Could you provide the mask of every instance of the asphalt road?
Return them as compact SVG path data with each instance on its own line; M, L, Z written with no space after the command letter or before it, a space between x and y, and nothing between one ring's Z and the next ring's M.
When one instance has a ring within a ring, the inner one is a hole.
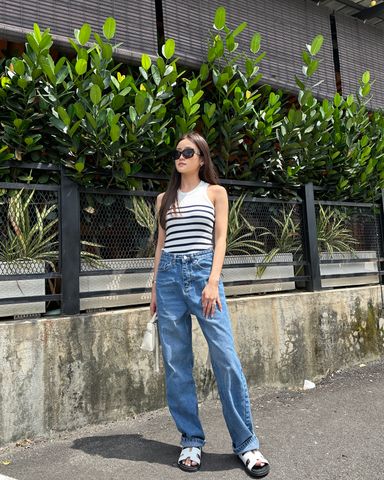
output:
M272 465L268 480L384 480L384 365L384 361L357 367L332 374L317 385L316 389L308 391L284 391L257 389L251 390L252 406L257 433L261 442L261 449ZM84 428L75 432L56 434L50 440L34 439L31 443L24 439L19 447L14 444L0 449L0 480L10 477L19 480L158 480L191 479L190 474L182 472L175 465L179 450L178 445L179 437L166 408L155 412L143 414L126 421ZM222 417L220 403L214 399L202 403L201 415L208 442L204 450L202 469L193 475L194 480L203 479L238 480L248 478L236 458L231 452L230 439Z

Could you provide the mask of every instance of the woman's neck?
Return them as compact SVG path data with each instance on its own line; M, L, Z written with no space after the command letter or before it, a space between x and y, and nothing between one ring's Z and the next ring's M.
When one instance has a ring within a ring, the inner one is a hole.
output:
M189 177L182 176L181 179L179 190L183 192L187 192L192 190L200 183L201 179L198 177Z

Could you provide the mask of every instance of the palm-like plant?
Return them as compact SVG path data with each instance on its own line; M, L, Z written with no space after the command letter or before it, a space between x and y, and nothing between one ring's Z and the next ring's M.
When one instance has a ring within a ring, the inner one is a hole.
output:
M256 227L252 226L240 212L246 195L242 195L234 201L230 207L228 221L227 246L226 253L230 255L241 254L249 255L253 253L263 253L262 246L262 242L258 241L254 239Z
M59 254L58 247L58 229L57 206L56 204L49 206L45 204L41 206L32 203L36 191L27 192L22 189L9 198L7 218L8 222L6 227L0 236L0 261L9 262L21 262L25 261L44 262L50 266L52 270L56 270L56 266ZM81 258L93 266L99 265L100 256L96 254L86 251L81 251ZM81 244L92 247L103 247L101 245L81 240ZM32 211L34 214L35 219L32 216Z
M292 207L288 213L284 208L282 215L282 219L271 217L275 225L272 229L261 227L262 233L260 233L260 237L269 237L272 241L274 247L266 253L265 252L264 263L272 262L275 257L280 253L290 253L295 254L301 249L301 238L300 223L294 220L293 216L296 207ZM257 276L261 277L265 271L266 265L257 267Z
M327 252L332 256L334 252L342 252L353 253L355 252L355 248L359 243L353 236L351 229L347 226L348 218L347 214L337 209L320 205L317 226L317 235L319 250Z
M155 247L154 239L157 226L157 218L155 208L150 204L142 197L137 197L133 196L133 208L128 209L134 213L135 219L139 225L145 228L149 231L149 237L143 252L139 254L150 257L154 255Z
M31 221L32 200L35 192L26 193L24 190L20 190L15 196L9 198L8 209L8 222L6 230L3 232L0 244L0 260L5 262L24 261L43 261L47 263L54 269L54 262L58 259L57 240L58 234L57 227L58 219L53 217L58 205L44 205L40 208L35 204L33 210L36 221Z

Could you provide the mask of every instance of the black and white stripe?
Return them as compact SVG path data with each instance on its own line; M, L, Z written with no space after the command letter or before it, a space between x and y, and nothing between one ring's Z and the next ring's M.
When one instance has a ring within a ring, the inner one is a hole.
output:
M215 211L213 206L206 194L206 190L208 186L205 182L201 182L200 187L195 189L191 192L180 192L179 199L179 208L176 207L176 213L172 207L168 211L166 219L166 234L164 246L164 250L175 253L190 253L206 249L213 248L213 236L215 220Z

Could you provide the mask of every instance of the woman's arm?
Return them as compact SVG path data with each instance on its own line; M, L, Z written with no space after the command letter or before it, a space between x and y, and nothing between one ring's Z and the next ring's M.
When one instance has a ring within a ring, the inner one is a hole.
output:
M228 196L224 187L217 185L208 187L208 195L215 207L215 245L213 261L210 275L207 284L202 293L202 298L203 312L206 317L213 315L217 304L221 312L222 306L220 299L218 287L226 250L226 244L228 221Z
M152 291L150 307L150 314L153 315L156 311L156 278L158 266L160 260L162 248L163 248L165 240L165 233L163 228L161 227L159 219L159 214L158 217L158 236L154 260L154 266L152 287ZM158 215L160 209L162 198L164 194L163 192L157 196L156 203L156 211Z
M213 263L211 273L209 278L209 282L219 283L226 250L226 245L228 222L228 196L225 188L219 185L215 185L214 188L210 187L213 191L213 201L215 208L215 245Z

